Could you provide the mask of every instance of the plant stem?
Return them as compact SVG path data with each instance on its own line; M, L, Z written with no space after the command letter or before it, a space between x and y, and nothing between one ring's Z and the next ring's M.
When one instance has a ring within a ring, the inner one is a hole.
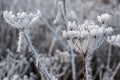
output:
M84 72L84 80L86 80L86 55L84 55L83 60Z
M43 75L44 76L49 80L53 80L53 78L54 76L50 74L47 70L48 70L45 65L45 62L40 58L39 58L37 54L38 54L33 46L31 41L30 41L29 37L26 32L22 29L20 30L22 31L25 38L27 42L29 47L31 48L31 52L33 53L31 53L33 60L34 58L34 64L35 62L37 69L38 67L39 72L41 75L42 76ZM38 63L38 61L39 61L39 62Z
M27 34L26 34L24 30L20 30L22 31L25 38L28 44L31 49L32 55L33 55L33 59L36 59L37 55L37 54L30 40L31 39L27 39L29 38Z
M72 60L71 58L72 68L72 76L73 80L76 80L76 70L75 59L75 55L73 51L73 49L71 49L71 54Z

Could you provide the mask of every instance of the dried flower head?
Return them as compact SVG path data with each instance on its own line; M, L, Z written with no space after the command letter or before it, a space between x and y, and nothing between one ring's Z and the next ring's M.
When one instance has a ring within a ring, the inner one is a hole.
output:
M105 40L106 36L106 35L110 34L113 30L111 27L107 27L109 28L102 26L102 27L98 25L97 25L92 21L88 21L88 20L83 23L84 24L78 25L74 22L69 22L68 25L68 29L67 31L63 31L63 37L68 39L68 41L69 45L75 49L75 50L80 52L81 53L85 53L89 51L92 52L101 45L104 40Z
M83 73L86 73L84 77L85 80L93 80L92 77L92 73L91 64L90 64L92 59L93 53L96 49L100 47L100 45L104 42L108 35L109 34L114 30L110 27L107 27L107 26L106 22L110 19L110 15L106 14L99 16L98 19L101 23L102 24L101 26L97 25L92 21L86 20L83 24L79 25L78 25L74 22L68 22L67 29L67 31L63 31L63 37L68 39L67 40L67 41L69 45L79 53L83 55L84 59L83 62L84 60L83 64L85 64L84 66L84 70L85 72ZM106 25L103 25L104 24Z
M35 20L36 17L39 17L40 13L39 9L36 14L31 13L27 14L28 13L22 12L20 14L20 12L16 14L12 14L14 13L12 11L8 12L10 11L4 11L3 15L6 22L15 28L27 28L30 23L34 20Z

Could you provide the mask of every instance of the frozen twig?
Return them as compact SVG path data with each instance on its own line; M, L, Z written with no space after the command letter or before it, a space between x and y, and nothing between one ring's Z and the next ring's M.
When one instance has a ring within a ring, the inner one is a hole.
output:
M72 70L72 76L73 80L76 80L76 71L75 58L76 58L74 53L72 48L71 50L71 58Z
M113 80L115 76L120 68L120 62L119 62L116 68L111 77L111 80Z
M66 5L66 0L61 0L63 1L59 1L58 5L59 5L58 9L59 7L59 11L64 22L66 32L67 30L68 18L66 12L67 14Z
M51 56L52 51L55 44L57 40L56 41L56 37L54 37L52 41L51 45L49 49L48 55ZM56 32L58 32L60 29L60 27L58 27Z
M109 45L109 49L107 62L107 69L111 68L110 67L111 56L111 52L112 48L111 49L112 45L110 43Z
M75 54L72 48L70 48L71 55L71 59L72 69L72 76L73 80L76 80L76 71L75 58ZM63 10L61 10L62 16L65 24L65 28L67 32L68 21L66 13L66 0L63 0Z

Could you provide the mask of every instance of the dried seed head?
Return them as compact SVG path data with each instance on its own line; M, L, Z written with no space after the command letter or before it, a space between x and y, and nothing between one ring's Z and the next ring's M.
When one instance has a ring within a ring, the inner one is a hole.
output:
M16 14L15 13L14 15L12 11L8 12L10 11L4 11L3 15L6 22L12 26L12 27L20 29L21 28L27 28L30 23L35 20L35 18L39 16L40 15L40 11L38 10L36 14L31 13L27 14L28 13L22 12L20 14L20 12Z

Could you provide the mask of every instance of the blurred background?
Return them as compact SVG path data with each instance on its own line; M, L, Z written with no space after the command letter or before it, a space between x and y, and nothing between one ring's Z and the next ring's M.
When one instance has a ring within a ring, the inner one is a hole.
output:
M8 24L5 21L3 17L3 13L5 10L12 11L15 13L21 12L34 13L38 10L40 10L45 21L41 19L41 20L32 26L30 30L30 34L33 44L38 51L39 53L43 55L43 58L48 66L50 70L49 71L53 74L59 78L59 80L72 80L71 60L70 54L58 38L58 37L62 39L63 42L67 44L65 39L62 38L62 30L65 30L65 27L62 15L61 16L61 11L63 8L63 0L0 0L0 80L41 80L41 76L38 72L34 64L33 65L33 60L29 54L30 52L26 43L23 45L23 49L21 53L16 53L18 37L18 30L13 28ZM114 28L114 33L112 34L119 34L120 32L120 0L65 0L66 4L66 14L68 18L69 21L76 21L78 25L82 23L86 20L92 20L97 23L97 16L103 13L108 13L112 15L112 19L110 23L108 25ZM112 76L114 78L111 80L120 80L120 48L115 46L113 46L105 42L100 48L95 51L95 54L93 58L92 64L93 76L94 80L110 80ZM76 67L76 76L77 80L83 80L83 67L82 60L81 56L77 53L75 53L76 55L75 59ZM54 35L57 34L57 37Z

